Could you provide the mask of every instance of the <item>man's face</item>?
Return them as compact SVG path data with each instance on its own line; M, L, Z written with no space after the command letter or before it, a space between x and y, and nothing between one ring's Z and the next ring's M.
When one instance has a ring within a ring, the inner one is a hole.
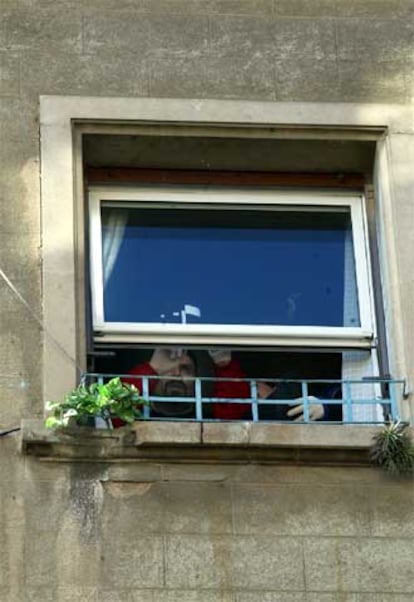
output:
M155 395L173 397L181 397L194 396L195 385L193 379L195 376L195 364L191 357L184 353L184 354L177 358L173 367L165 373L161 379L157 381L157 384L155 390ZM169 376L176 378L168 379Z

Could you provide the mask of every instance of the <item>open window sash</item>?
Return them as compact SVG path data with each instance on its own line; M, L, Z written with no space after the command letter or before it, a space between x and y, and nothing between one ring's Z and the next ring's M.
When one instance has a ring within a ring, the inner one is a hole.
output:
M245 189L241 190L149 187L119 188L105 186L92 188L89 193L90 242L93 325L96 338L113 343L129 342L155 344L241 345L340 348L370 348L373 344L374 320L364 201L362 195L345 193L283 192L272 190ZM171 256L178 257L176 265Z

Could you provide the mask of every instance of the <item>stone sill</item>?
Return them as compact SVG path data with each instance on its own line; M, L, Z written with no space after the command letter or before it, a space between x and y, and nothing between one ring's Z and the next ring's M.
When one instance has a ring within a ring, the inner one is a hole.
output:
M374 435L380 430L382 426L317 424L311 425L238 422L216 423L139 421L132 426L114 430L102 430L83 427L53 431L46 429L42 420L22 420L22 452L29 455L63 461L77 460L106 461L122 460L188 462L194 461L243 463L248 462L258 462L292 464L347 465L369 465L369 449Z

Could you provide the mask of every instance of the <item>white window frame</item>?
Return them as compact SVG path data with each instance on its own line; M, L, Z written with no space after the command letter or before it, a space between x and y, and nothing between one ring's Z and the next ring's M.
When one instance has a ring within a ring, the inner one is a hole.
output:
M192 187L117 187L109 185L89 188L90 249L92 316L95 335L101 342L116 343L128 342L162 344L203 344L284 346L350 348L369 348L373 346L375 331L375 322L364 196L356 193L326 192L286 192L268 189L204 189ZM154 207L170 207L176 205L194 207L203 205L253 207L273 206L308 207L313 209L335 207L350 208L360 321L360 327L294 326L272 326L254 325L131 323L104 322L104 306L102 254L101 219L100 205L104 201L112 203L116 206L133 206L134 202L154 203Z

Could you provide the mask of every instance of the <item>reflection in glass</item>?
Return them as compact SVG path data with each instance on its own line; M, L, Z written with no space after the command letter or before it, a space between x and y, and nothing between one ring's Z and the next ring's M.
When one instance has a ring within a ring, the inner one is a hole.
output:
M141 204L119 209L104 203L102 207L102 230L103 246L106 252L103 264L105 277L104 302L105 321L113 322L280 325L317 326L360 326L350 212L345 208L282 208L244 209L200 207L194 208L183 207L154 209Z

